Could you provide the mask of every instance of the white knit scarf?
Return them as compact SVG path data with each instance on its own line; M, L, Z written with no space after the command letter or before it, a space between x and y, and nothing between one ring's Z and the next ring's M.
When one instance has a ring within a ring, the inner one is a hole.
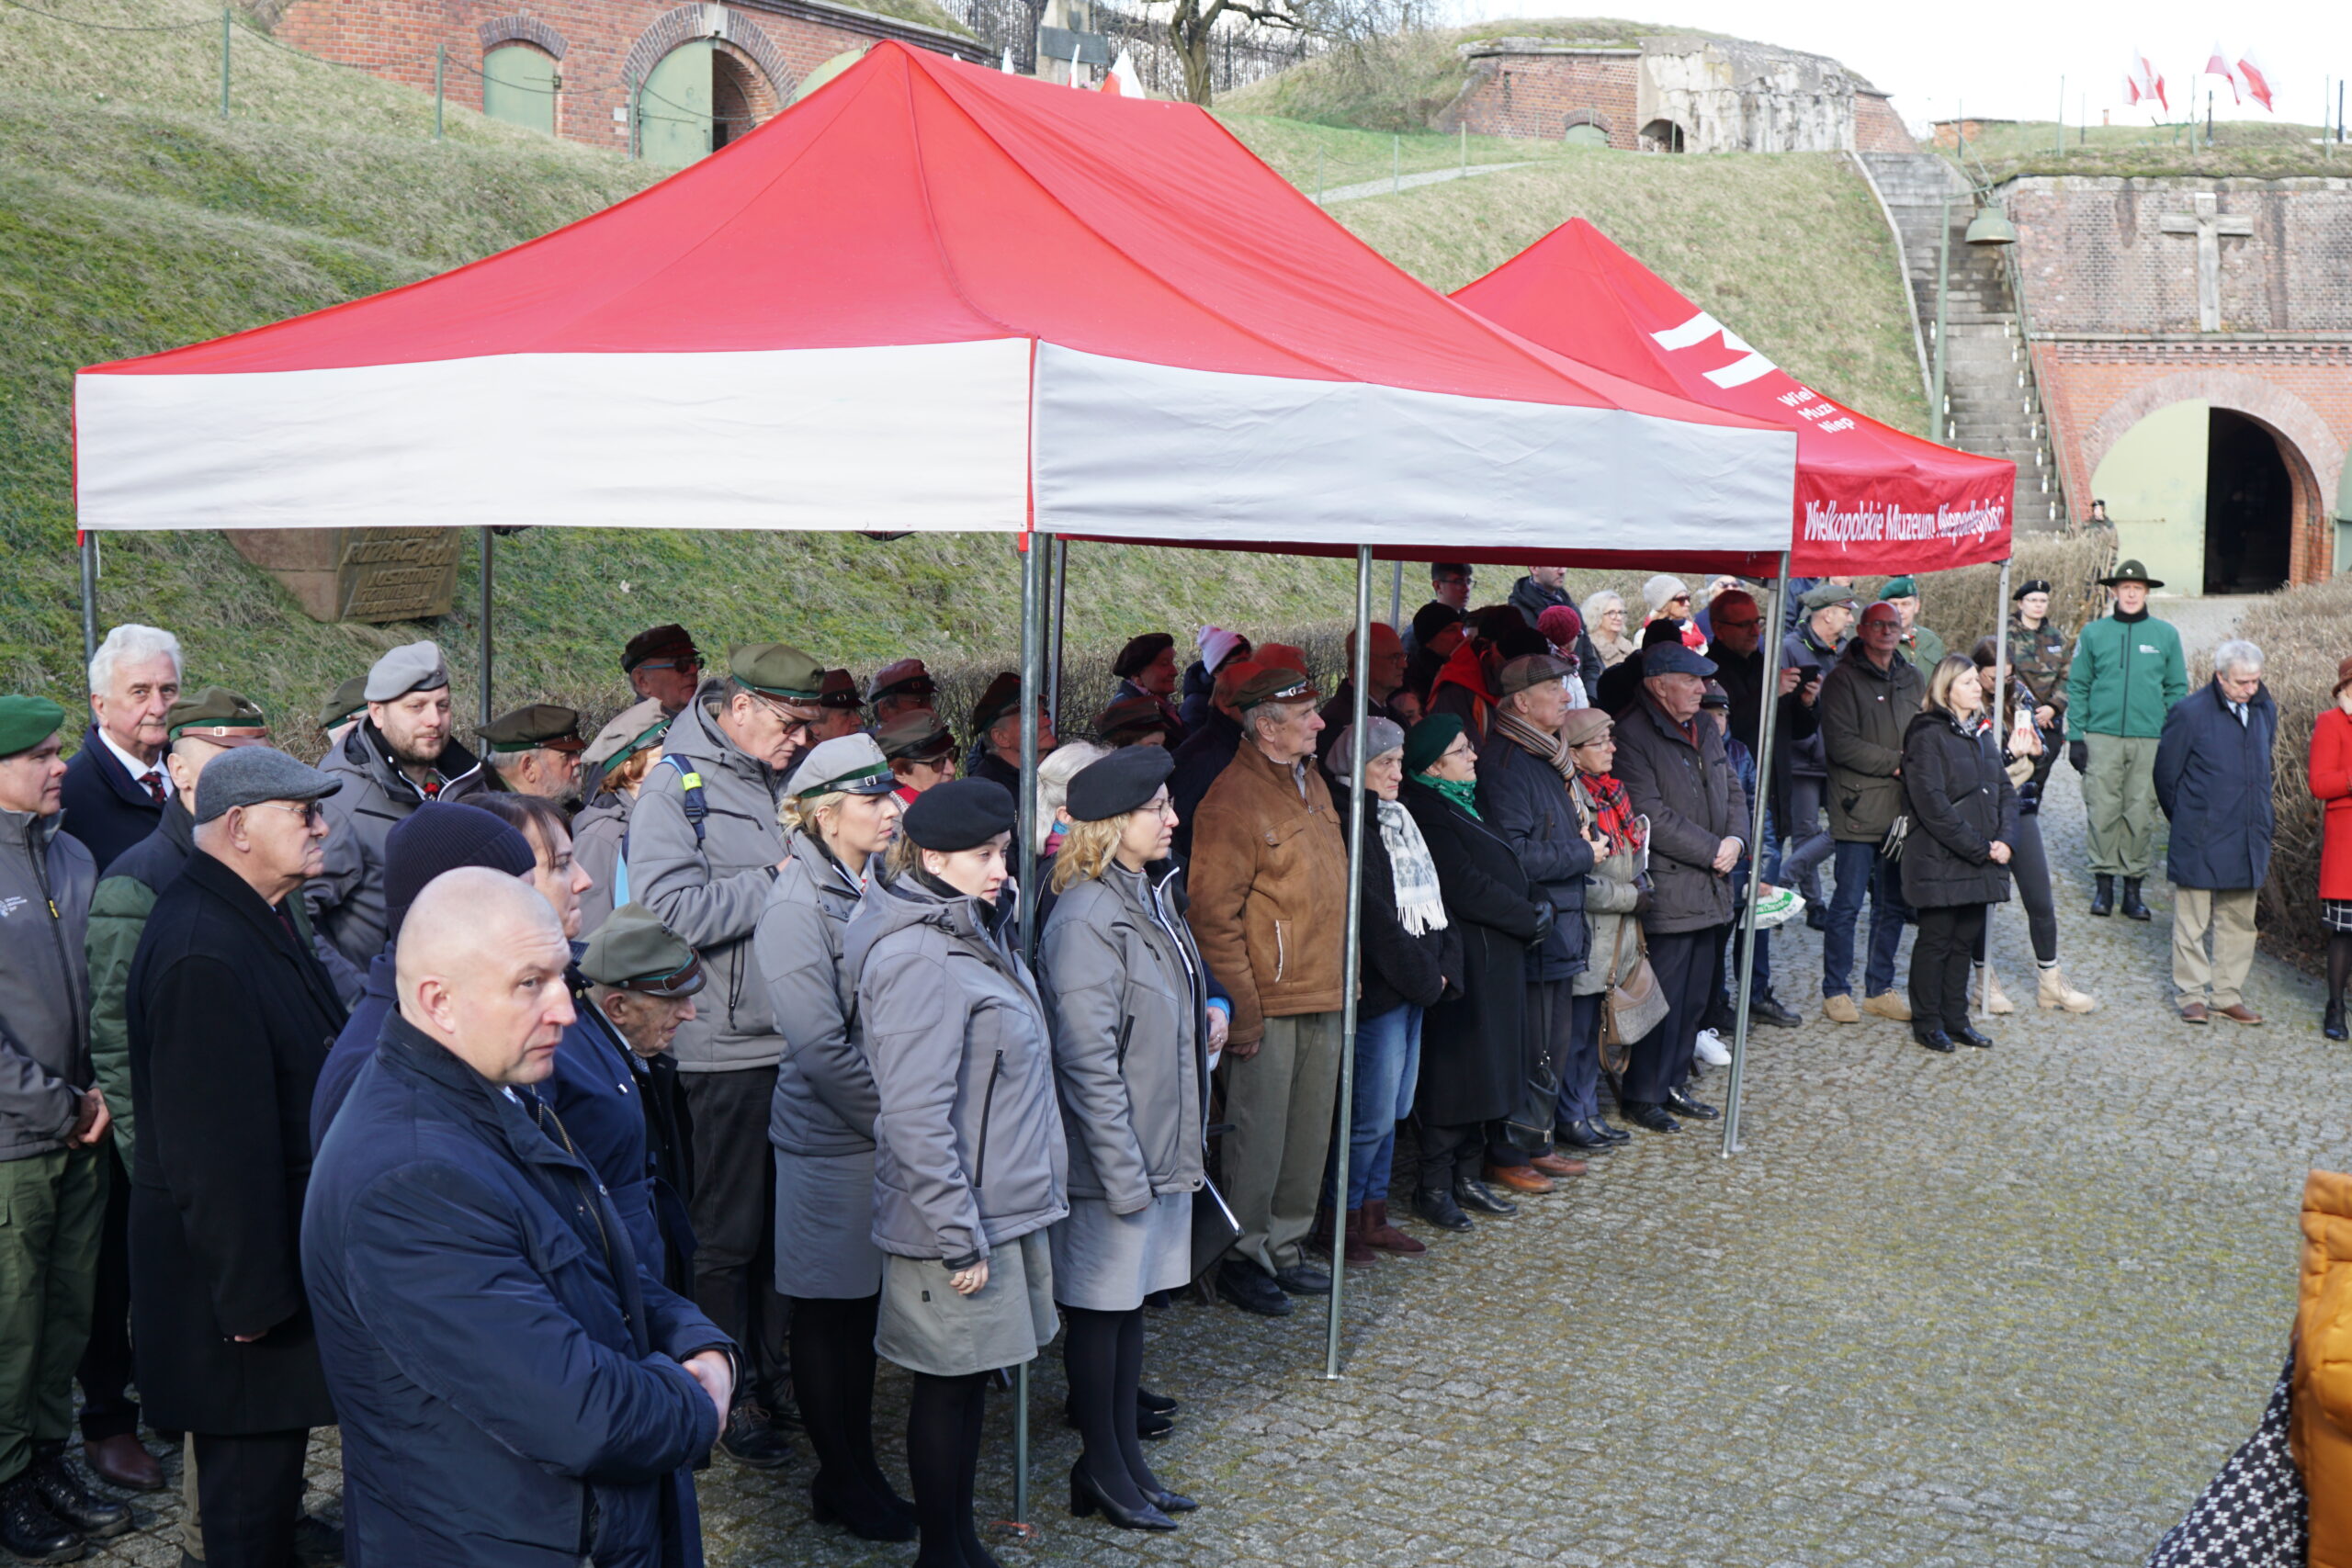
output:
M1374 798L1378 828L1392 865L1395 901L1400 922L1408 934L1419 936L1447 928L1448 922L1434 863L1416 822L1400 803Z

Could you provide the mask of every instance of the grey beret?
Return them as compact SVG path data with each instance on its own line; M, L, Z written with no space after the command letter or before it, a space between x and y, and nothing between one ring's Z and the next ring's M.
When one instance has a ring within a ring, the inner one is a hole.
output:
M1402 749L1405 738L1403 728L1393 720L1375 715L1367 717L1364 753L1367 761ZM1347 780L1352 762L1352 725L1344 727L1325 755L1325 767L1335 779Z
M271 747L254 745L237 748L213 760L204 769L198 782L195 820L199 825L217 819L232 808L273 801L307 802L336 794L343 781Z
M428 640L397 647L385 654L370 668L364 693L368 703L392 701L414 692L447 687L449 679L443 655L435 644Z

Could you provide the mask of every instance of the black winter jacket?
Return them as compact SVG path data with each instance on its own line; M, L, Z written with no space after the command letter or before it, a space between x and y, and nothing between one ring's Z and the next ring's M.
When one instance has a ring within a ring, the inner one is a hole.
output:
M1531 978L1544 981L1571 980L1585 970L1589 955L1589 929L1584 916L1584 880L1596 863L1592 848L1583 836L1583 823L1564 778L1555 768L1498 732L1480 756L1476 796L1481 813L1490 827L1511 844L1530 882L1554 903L1556 918L1536 953L1531 955Z
M1642 919L1650 934L1672 934L1704 930L1731 922L1734 914L1731 877L1712 868L1723 838L1749 839L1753 824L1741 817L1745 793L1732 773L1721 732L1712 719L1702 714L1687 733L1645 695L1626 714L1616 729L1615 776L1626 786L1635 811L1649 818L1651 902Z
M1415 1111L1431 1125L1454 1126L1502 1119L1517 1105L1529 1073L1529 1042L1523 1026L1527 950L1540 922L1532 891L1509 842L1488 826L1425 785L1408 778L1399 795L1423 833L1438 872L1451 926L1458 931L1463 952L1462 994L1428 1010Z
M1449 979L1458 985L1463 970L1460 930L1453 924L1415 936L1401 923L1395 897L1393 863L1377 822L1378 798L1369 796L1363 801L1363 846L1359 1018L1374 1018L1408 1003L1428 1009L1451 993ZM1344 834L1356 823L1344 785L1331 785Z
M2005 902L2009 896L2010 872L1989 858L1996 839L2015 845L2018 835L2018 804L1992 729L1967 730L1945 710L1931 708L1914 716L1906 728L1901 756L1903 795L1911 821L1900 863L1904 900L1916 909Z

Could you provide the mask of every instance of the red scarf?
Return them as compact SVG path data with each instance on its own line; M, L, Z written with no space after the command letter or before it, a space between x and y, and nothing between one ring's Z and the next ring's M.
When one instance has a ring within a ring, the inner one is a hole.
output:
M1579 782L1593 803L1598 829L1614 843L1639 847L1639 825L1626 787L1611 774L1578 773Z
M1461 685L1474 699L1473 719L1476 739L1484 739L1487 727L1487 715L1494 704L1476 647L1465 639L1432 681L1430 696L1432 708L1439 692L1448 684Z

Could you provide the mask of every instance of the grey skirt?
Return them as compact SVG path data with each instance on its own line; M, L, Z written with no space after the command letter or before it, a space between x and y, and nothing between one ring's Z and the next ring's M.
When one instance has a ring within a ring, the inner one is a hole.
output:
M1193 1193L1159 1194L1148 1208L1127 1215L1115 1214L1102 1199L1072 1196L1069 1213L1050 1229L1056 1300L1065 1306L1101 1312L1125 1312L1139 1308L1148 1293L1182 1289L1191 1277Z
M958 1295L951 1286L952 1272L936 1260L886 1255L876 1343L876 1354L895 1364L934 1376L956 1378L1031 1361L1053 1337L1058 1324L1053 1303L1053 1267L1043 1230L992 1247L988 1283L971 1296Z
M852 1300L875 1294L881 1288L884 1253L871 1240L875 1154L871 1148L857 1153L815 1156L775 1151L775 1288L783 1296Z

